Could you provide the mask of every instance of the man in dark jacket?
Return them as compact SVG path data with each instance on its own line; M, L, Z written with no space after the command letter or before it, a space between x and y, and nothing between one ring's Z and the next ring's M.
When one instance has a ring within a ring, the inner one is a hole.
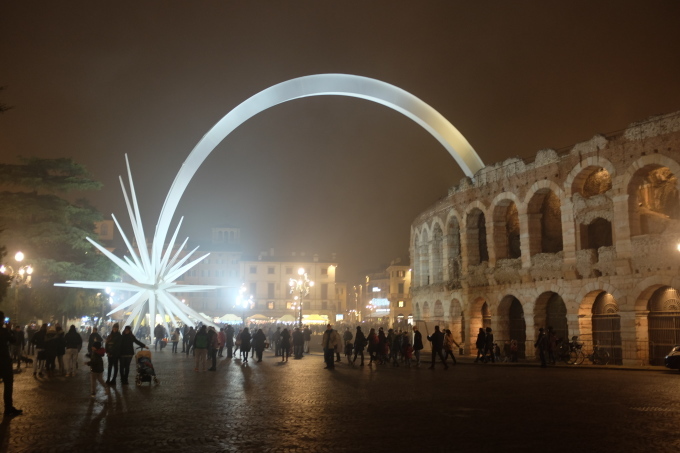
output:
M416 360L416 367L420 367L420 353L424 346L422 340L422 335L419 331L417 326L413 326L414 337L413 341L413 345L414 353Z
M225 330L225 345L227 349L227 359L231 359L233 355L234 337L234 330L233 326L230 325L229 324Z
M66 352L66 376L74 376L76 368L77 368L78 354L82 346L82 338L76 329L74 325L71 325L68 332L66 333L64 337Z
M444 337L442 332L440 331L439 326L435 326L435 329L432 335L426 338L432 343L432 356L430 369L434 369L435 365L436 355L440 355L439 356L446 369L448 369L448 365L447 365L442 351L443 347L443 343Z
M17 409L13 405L13 374L12 363L9 352L9 346L14 343L15 338L11 331L11 323L5 324L5 316L4 312L0 311L0 375L4 384L4 413L5 417L14 417L22 414L22 410Z
M162 341L165 336L165 328L160 323L155 327L154 332L155 340L154 349L155 350L157 350L158 344ZM163 346L161 346L161 351L163 348Z

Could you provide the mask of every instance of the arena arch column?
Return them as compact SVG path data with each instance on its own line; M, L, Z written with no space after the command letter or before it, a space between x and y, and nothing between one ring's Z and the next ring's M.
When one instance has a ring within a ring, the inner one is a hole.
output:
M616 249L617 259L632 259L632 247L629 214L629 196L626 192L613 197L613 241ZM627 275L632 270L628 269L624 271Z
M580 324L580 315L577 313L566 313L567 320L568 330L571 336L576 335L581 335ZM571 340L571 338L567 338L566 340Z
M620 320L620 331L622 347L622 366L639 366L644 364L639 356L640 350L647 350L650 348L638 348L637 338L638 338L637 326L641 319L638 319L638 313L631 311L621 311L618 313ZM645 316L645 329L647 329L647 316Z
M573 204L571 200L564 200L561 207L563 242L563 268L565 272L565 276L572 279L577 278L576 271L576 260L577 234L576 225L574 219L574 215Z
M534 346L537 336L537 328L535 324L535 318L533 312L533 307L527 307L524 312L524 317L526 325L526 339L525 354L526 358L536 358L536 350Z
M637 365L649 365L649 351L650 349L647 345L649 337L649 310L637 310L633 313L634 317L635 345ZM641 344L638 348L637 339L646 339L647 342ZM623 324L622 329L623 331Z

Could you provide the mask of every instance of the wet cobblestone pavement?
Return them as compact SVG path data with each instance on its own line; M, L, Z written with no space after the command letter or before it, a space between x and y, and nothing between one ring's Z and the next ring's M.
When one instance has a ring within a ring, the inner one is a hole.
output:
M474 364L464 359L450 370L384 366L362 367L339 364L334 371L324 370L321 353L282 363L267 351L261 364L219 359L217 372L194 372L193 360L166 350L154 354L153 361L162 384L158 386L117 386L109 396L100 388L95 399L89 397L89 373L82 364L77 377L34 378L31 367L15 377L15 405L24 410L24 415L2 422L0 429L0 452L154 452L158 451L241 452L336 451L340 452L385 451L495 451L610 452L676 451L680 446L680 373L660 370L644 371L557 367L542 370L537 366L514 366L510 364Z

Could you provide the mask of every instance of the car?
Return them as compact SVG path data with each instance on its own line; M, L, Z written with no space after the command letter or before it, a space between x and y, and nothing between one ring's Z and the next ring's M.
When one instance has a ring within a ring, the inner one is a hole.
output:
M672 369L676 369L680 370L680 345L676 345L669 353L664 360L664 364L667 368Z

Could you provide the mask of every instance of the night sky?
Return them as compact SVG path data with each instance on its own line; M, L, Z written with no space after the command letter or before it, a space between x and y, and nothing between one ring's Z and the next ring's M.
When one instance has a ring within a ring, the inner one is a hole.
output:
M541 148L559 149L604 133L620 130L632 122L680 109L680 1L461 2L447 1L84 1L4 1L0 7L0 87L0 102L15 107L0 116L0 161L16 162L16 156L71 157L86 166L105 189L86 195L104 214L127 218L117 176L125 173L124 152L129 154L147 232L150 236L169 186L194 145L223 115L250 96L276 83L305 75L336 72L376 78L406 90L430 104L460 130L488 165L512 156L531 157ZM199 240L209 237L210 227L228 224L241 227L246 252L274 249L278 252L337 253L339 278L353 282L357 272L375 268L399 256L408 257L409 227L414 218L464 176L446 150L421 127L389 108L354 98L326 96L292 101L263 112L236 130L210 155L192 181L176 213L186 216L181 236Z

